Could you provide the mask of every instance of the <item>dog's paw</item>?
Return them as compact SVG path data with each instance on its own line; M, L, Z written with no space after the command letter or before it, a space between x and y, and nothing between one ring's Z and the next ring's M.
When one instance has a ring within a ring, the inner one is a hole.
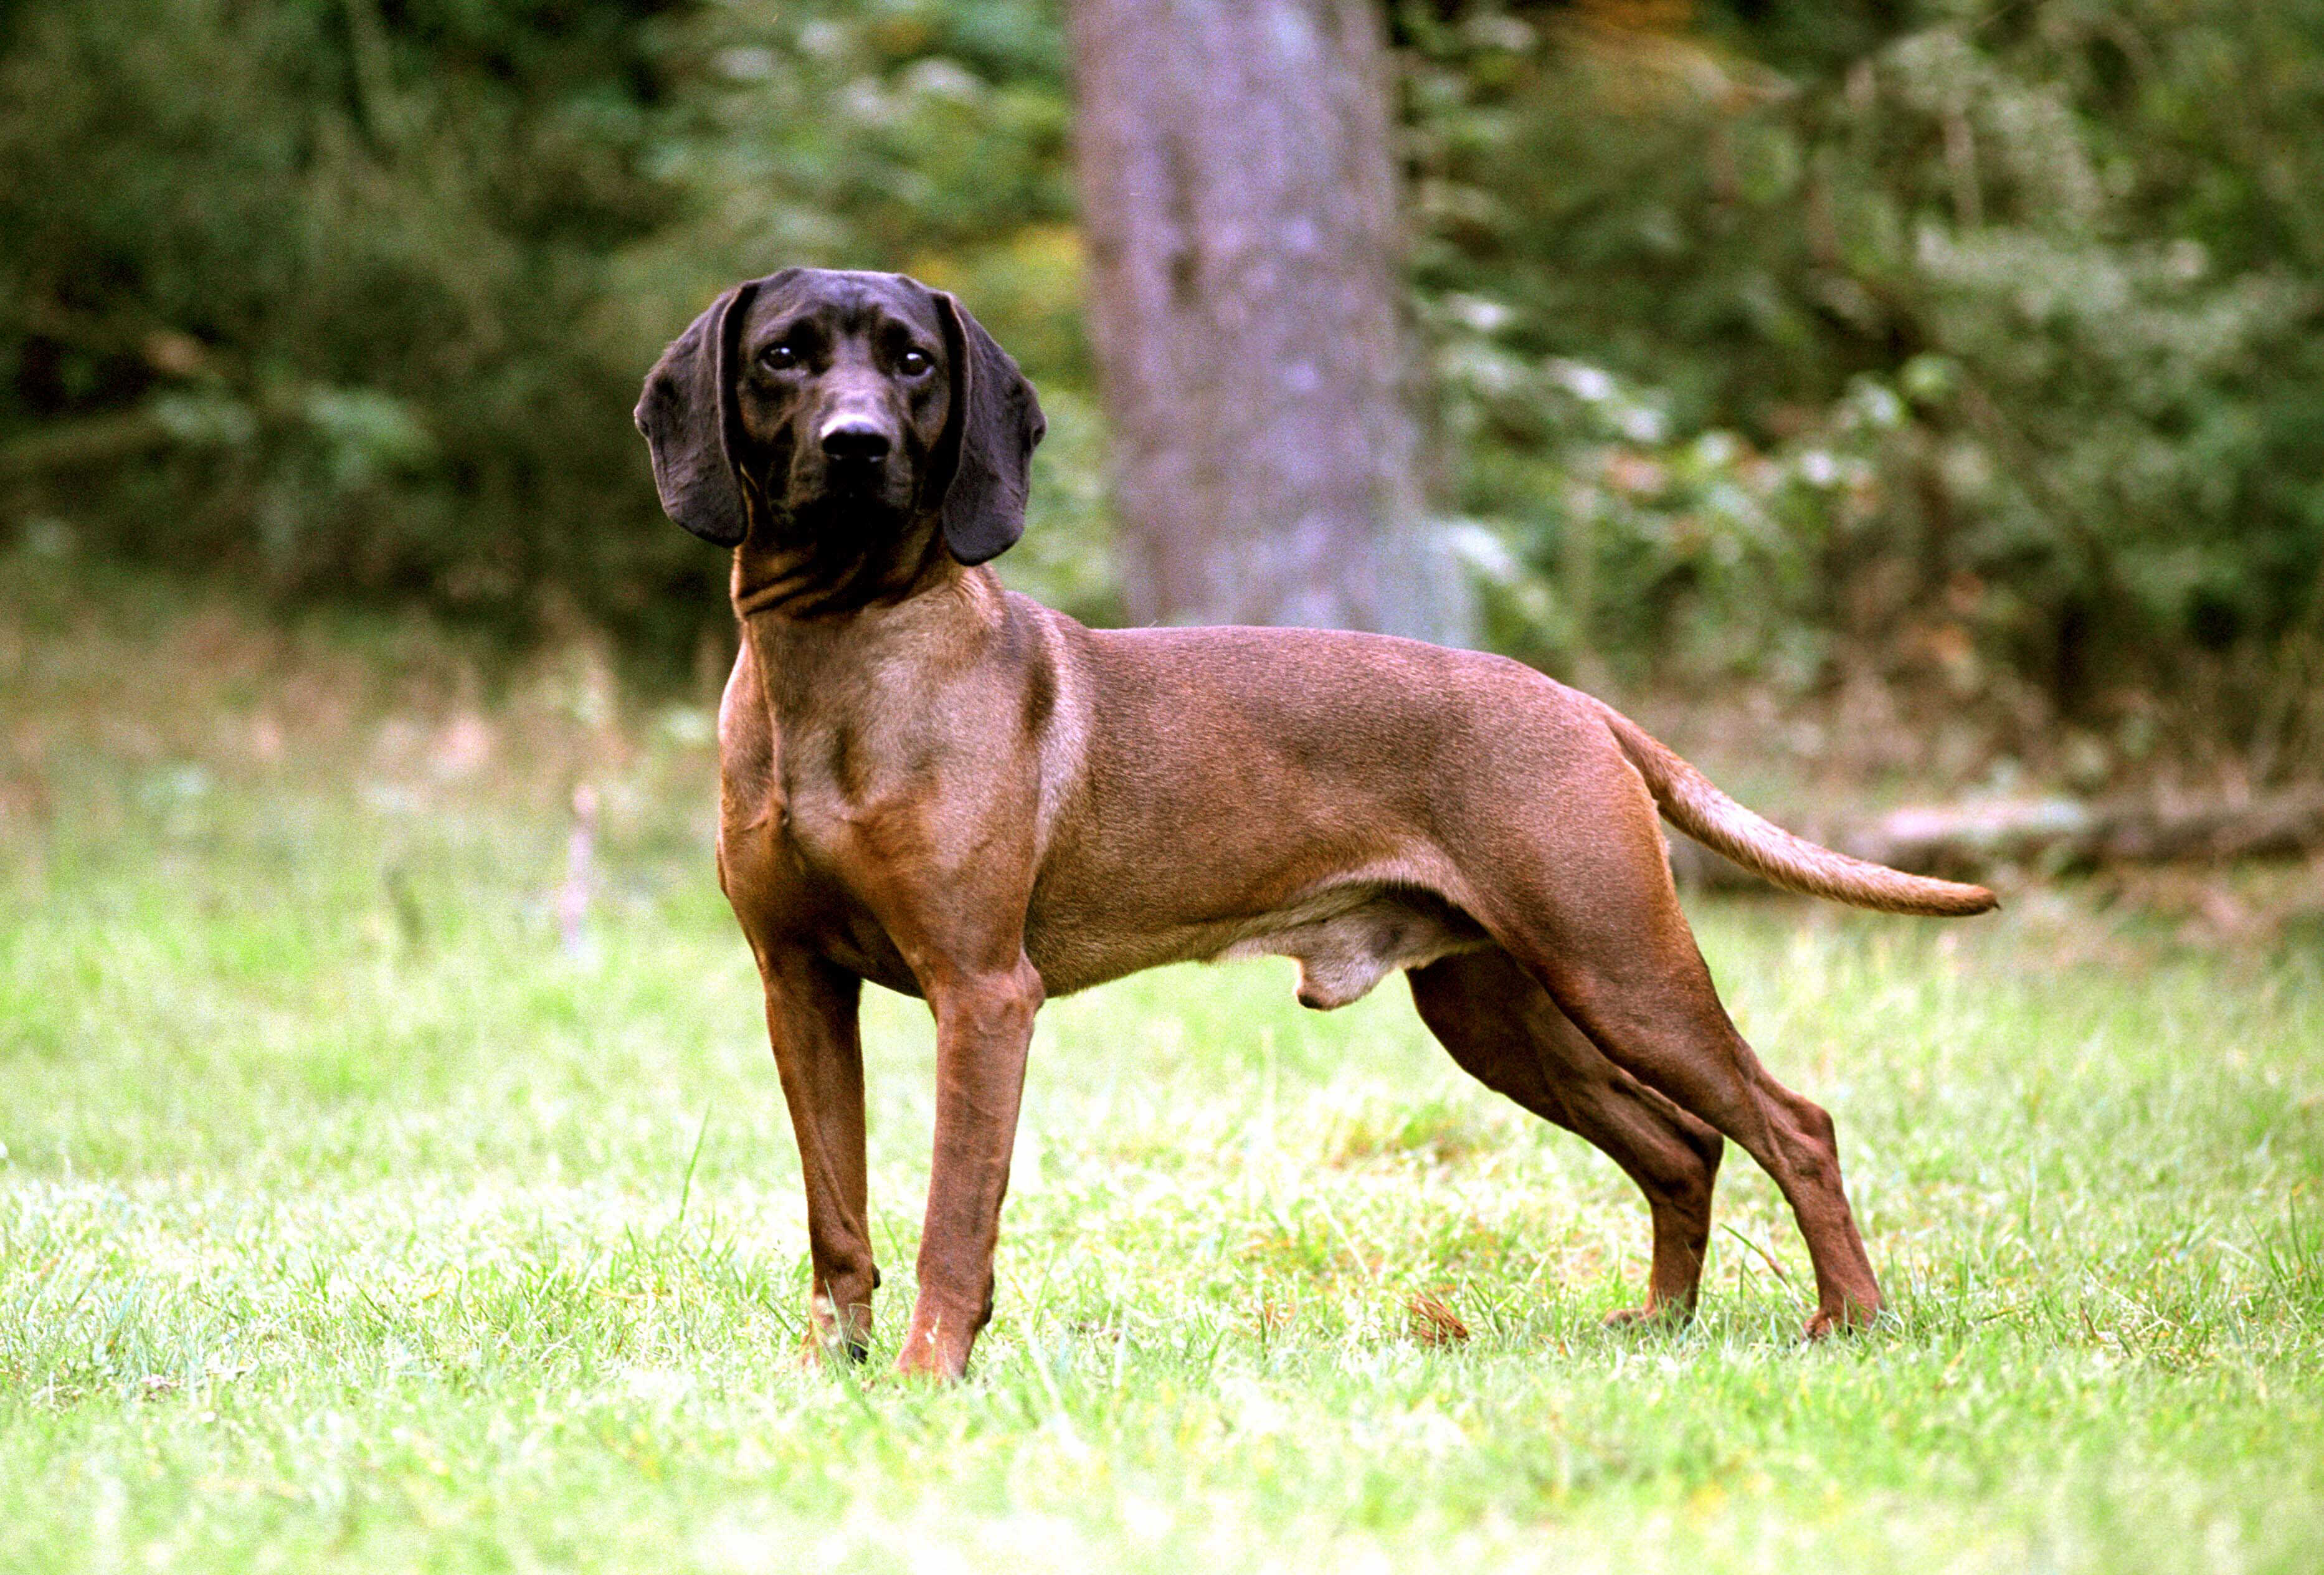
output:
M824 1370L840 1366L861 1367L868 1361L871 1352L868 1339L852 1339L811 1329L795 1354L795 1366L803 1370Z
M1811 1341L1821 1340L1836 1333L1843 1334L1860 1333L1872 1328L1879 1316L1877 1308L1869 1308L1850 1302L1839 1309L1820 1309L1807 1322L1804 1328L1804 1338Z
M895 1367L896 1373L906 1379L947 1385L962 1381L966 1374L966 1352L954 1354L936 1348L933 1343L927 1343L908 1348L900 1354Z

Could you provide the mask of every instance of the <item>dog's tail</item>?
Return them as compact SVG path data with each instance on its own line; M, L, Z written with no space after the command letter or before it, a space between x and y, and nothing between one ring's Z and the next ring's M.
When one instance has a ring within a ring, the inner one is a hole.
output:
M1939 916L1962 916L1983 913L1997 906L1996 896L1985 887L1910 875L1829 849L1779 828L1727 796L1692 765L1625 717L1600 703L1615 739L1644 779L1664 816L1692 838L1781 888L1877 911Z

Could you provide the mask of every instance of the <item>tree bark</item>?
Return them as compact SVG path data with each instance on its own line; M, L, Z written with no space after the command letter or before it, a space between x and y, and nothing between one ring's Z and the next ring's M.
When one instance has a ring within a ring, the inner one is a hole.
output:
M1125 590L1135 620L1341 625L1456 640L1466 631L1462 580L1422 505L1402 278L1404 239L1391 135L1390 62L1376 0L1074 0L1069 18L1079 96L1078 146L1093 334L1113 439Z

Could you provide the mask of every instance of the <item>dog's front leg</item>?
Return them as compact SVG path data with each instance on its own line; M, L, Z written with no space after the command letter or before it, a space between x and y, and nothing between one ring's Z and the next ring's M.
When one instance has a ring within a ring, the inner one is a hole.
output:
M903 1372L950 1378L964 1375L973 1341L992 1313L994 1253L1018 1123L1031 1031L1043 994L1039 975L1020 953L1012 968L940 975L927 981L927 994L937 1024L937 1090L934 1154L924 1231L918 1261L918 1294L898 1367Z
M861 980L809 954L788 950L762 952L761 961L770 1037L798 1147L806 1197L813 1278L807 1354L811 1360L835 1350L859 1361L867 1356L872 1324L872 1292L879 1280L868 1232L864 1087L858 1025Z

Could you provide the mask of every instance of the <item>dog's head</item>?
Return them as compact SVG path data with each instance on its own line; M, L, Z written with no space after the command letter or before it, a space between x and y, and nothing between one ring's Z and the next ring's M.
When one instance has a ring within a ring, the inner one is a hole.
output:
M1030 454L1047 428L1032 387L1010 358L954 297L899 274L788 269L727 290L669 347L649 375L634 419L649 442L659 499L670 519L709 542L733 548L761 530L781 545L862 560L901 546L933 521L947 551L964 564L980 563L1008 549L1021 535Z

